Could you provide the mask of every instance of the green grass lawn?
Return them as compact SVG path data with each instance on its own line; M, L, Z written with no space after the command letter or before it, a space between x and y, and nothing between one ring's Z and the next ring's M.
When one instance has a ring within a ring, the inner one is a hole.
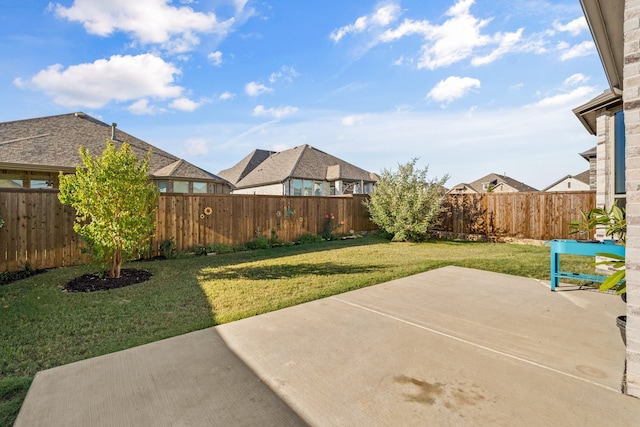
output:
M154 275L150 281L124 288L88 293L64 293L61 286L74 277L93 271L87 266L55 269L0 287L0 425L12 425L34 375L37 371L159 340L165 338L387 281L444 266L454 265L541 279L549 280L549 248L544 246L436 241L417 244L407 243L392 243L377 236L358 239L336 241L210 256L136 263L125 266L149 270ZM563 270L586 272L593 271L588 257L563 256Z

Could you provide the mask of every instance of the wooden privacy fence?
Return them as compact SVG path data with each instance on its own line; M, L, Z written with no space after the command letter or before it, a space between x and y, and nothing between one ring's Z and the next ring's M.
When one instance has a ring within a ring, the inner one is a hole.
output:
M156 216L156 229L152 244L152 254L158 254L158 244L166 239L173 238L179 251L186 251L196 245L206 245L214 243L243 244L261 235L270 238L274 232L280 241L294 241L305 233L318 234L322 233L325 216L334 213L335 219L334 224L345 223L335 229L336 233L374 230L378 227L369 221L367 209L362 202L368 197L364 195L354 195L335 197L292 197L255 195L163 194L159 198ZM74 265L87 260L82 251L83 244L73 229L75 213L74 208L60 204L56 190L21 190L1 189L0 194L0 215L5 221L4 227L0 228L0 272L20 270L28 263L32 268L44 268Z
M367 196L357 195L334 197L292 197L253 195L164 194L159 197L155 235L152 241L152 254L157 254L159 243L166 239L173 238L179 251L187 251L195 245L206 245L214 243L243 244L261 235L270 238L274 232L280 241L294 241L305 233L322 234L325 215L334 213L335 224L344 221L334 232L342 233L373 230L377 228L369 219L367 210L363 203ZM569 222L580 218L580 210L590 210L595 204L595 192L574 192L552 193L491 193L480 195L447 195L444 202L445 210L439 230L454 236L467 235L478 235L489 238L512 238L546 240L569 237ZM83 244L73 230L74 210L60 203L54 190L21 190L1 189L0 194L0 215L5 219L5 226L0 229L0 272L20 270L28 263L33 268L46 268L73 265L87 260L81 249Z
M477 235L490 238L510 238L544 240L563 238L571 238L569 226L570 221L581 219L580 210L587 211L595 207L595 192L531 192L529 193L496 193L448 195L444 204L446 209L442 216L440 230L453 235Z

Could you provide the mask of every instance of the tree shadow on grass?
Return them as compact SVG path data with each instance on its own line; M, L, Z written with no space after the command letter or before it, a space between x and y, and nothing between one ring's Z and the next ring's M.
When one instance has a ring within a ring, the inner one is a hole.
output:
M230 265L218 267L211 271L206 271L202 278L214 280L232 280L236 279L255 280L266 280L289 279L297 277L314 275L315 276L324 276L354 274L361 274L382 270L383 266L370 265L366 266L338 265L330 262L320 263L282 264L263 266L253 266L249 267L245 266Z

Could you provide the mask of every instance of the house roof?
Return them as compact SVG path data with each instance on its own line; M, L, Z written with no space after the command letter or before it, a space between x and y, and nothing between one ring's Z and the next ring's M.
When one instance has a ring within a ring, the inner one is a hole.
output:
M572 110L577 117L590 134L595 135L597 130L596 125L596 119L599 111L606 108L610 110L622 107L622 95L619 89L606 89L603 93L594 98L582 105L577 107Z
M0 168L51 171L74 171L77 165L83 165L79 152L80 145L87 149L95 156L99 155L104 151L107 140L111 140L118 149L125 140L140 160L151 150L150 165L150 175L157 178L178 178L220 182L228 184L225 180L185 161L121 130L115 124L109 125L81 112L0 123Z
M583 152L578 154L586 160L588 161L592 158L596 158L597 156L597 146L595 146Z
M613 91L623 89L624 42L624 0L580 0L584 14L591 32L608 80L610 87Z
M505 175L501 175L492 173L470 183L461 183L453 187L452 190L468 188L471 189L477 193L482 193L486 192L483 187L483 183L494 183L495 185L504 184L513 188L520 192L537 192L538 190L530 186Z
M305 144L280 152L273 152L258 164L259 156L263 156L266 150L256 150L233 167L222 172L226 176L231 177L232 173L239 176L238 171L246 172L250 165L254 167L237 181L230 181L238 188L244 188L283 182L290 178L329 181L339 180L373 182L377 181L376 175L370 173L345 161Z
M241 180L249 173L264 161L271 155L277 153L274 151L256 149L231 168L223 170L218 173L219 176L234 184Z
M577 175L572 175L568 174L546 187L542 190L543 192L555 186L568 179L572 178L584 183L588 185L590 184L590 172L591 171L587 170Z

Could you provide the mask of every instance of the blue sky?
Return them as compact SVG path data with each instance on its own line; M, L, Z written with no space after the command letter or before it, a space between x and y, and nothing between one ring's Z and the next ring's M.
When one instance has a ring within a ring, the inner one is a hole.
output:
M531 0L392 0L386 1L292 0L60 0L56 1L4 0L0 21L0 122L82 111L187 160L215 174L235 164L254 149L282 150L306 143L375 173L419 157L418 167L429 166L429 177L450 175L448 186L472 181L492 172L503 173L540 189L568 174L577 174L587 169L589 164L577 154L596 145L595 137L588 134L570 110L594 97L608 86L578 0L545 1Z

